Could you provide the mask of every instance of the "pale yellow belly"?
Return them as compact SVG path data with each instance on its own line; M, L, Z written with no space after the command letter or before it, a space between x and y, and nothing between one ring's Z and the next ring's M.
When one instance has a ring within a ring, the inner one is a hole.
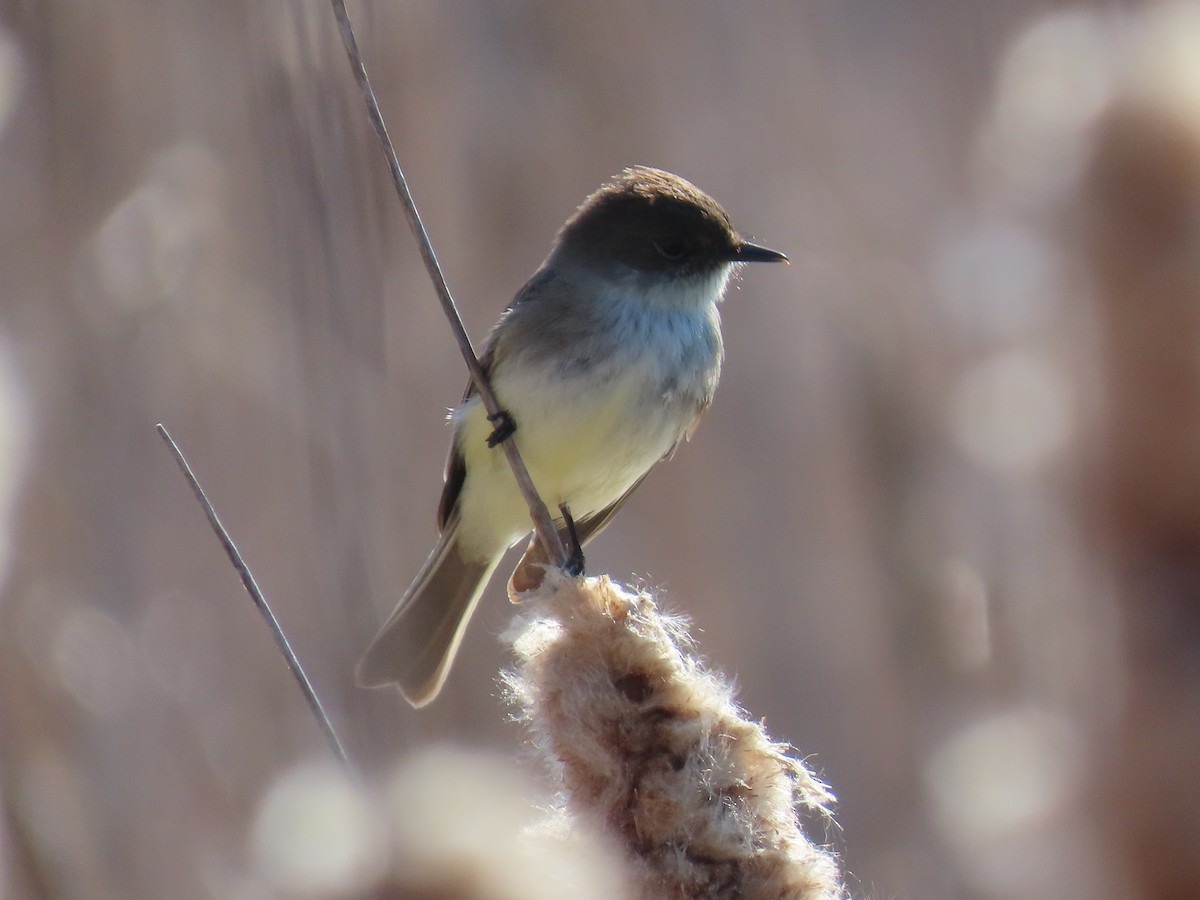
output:
M582 391L576 381L547 386L545 380L511 376L494 385L498 395L518 425L514 438L539 494L556 517L559 504L566 503L577 520L612 504L677 442L695 412L664 402L659 409L645 398L645 373L632 371L606 384L596 384ZM530 518L502 449L485 446L492 427L478 398L474 398L453 417L460 426L460 449L466 462L467 476L459 502L461 550L482 558L491 558L530 531Z

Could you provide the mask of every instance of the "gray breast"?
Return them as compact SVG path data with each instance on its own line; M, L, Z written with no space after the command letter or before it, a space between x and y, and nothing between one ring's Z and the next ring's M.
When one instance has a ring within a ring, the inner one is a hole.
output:
M498 356L521 365L546 367L559 378L592 380L599 385L636 373L645 379L644 397L648 403L702 405L710 398L720 368L722 349L718 315L713 303L679 307L632 300L625 292L607 290L584 299L580 292L548 270L541 271L522 291L490 339L502 343Z

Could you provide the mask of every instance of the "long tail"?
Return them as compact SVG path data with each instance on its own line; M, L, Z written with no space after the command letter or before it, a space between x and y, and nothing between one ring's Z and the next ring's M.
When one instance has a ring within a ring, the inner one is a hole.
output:
M425 706L437 696L445 680L470 617L482 592L501 557L482 563L463 560L456 541L457 522L450 522L417 576L360 660L356 669L356 681L362 687L379 687L395 683L413 707Z

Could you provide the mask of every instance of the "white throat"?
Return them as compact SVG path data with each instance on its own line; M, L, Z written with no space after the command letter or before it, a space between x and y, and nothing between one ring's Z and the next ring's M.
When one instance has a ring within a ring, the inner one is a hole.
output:
M727 263L711 274L687 277L671 275L652 275L631 271L616 277L593 278L593 283L600 281L599 294L615 301L626 301L635 297L646 307L666 312L701 313L721 301L731 278L734 266Z

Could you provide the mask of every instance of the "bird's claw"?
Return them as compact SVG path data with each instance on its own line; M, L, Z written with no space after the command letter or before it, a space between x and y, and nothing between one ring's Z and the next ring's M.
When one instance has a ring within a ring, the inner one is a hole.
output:
M574 520L566 504L560 504L560 511L563 516L568 538L568 554L564 567L565 571L572 577L582 577L585 572L585 559Z
M582 577L585 573L585 560L584 555L581 550L577 548L571 552L566 561L565 570L570 577Z
M494 429L487 439L486 443L489 448L493 448L507 440L516 430L516 424L511 415L505 410L500 410L496 414L488 416L488 421L494 425Z

